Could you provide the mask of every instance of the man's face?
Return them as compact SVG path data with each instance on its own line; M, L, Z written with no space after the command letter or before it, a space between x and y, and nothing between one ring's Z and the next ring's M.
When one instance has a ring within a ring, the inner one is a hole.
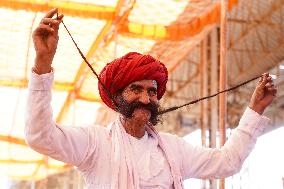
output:
M118 99L117 97L120 114L121 113L128 118L132 118L143 121L147 122L149 121L154 125L158 124L157 123L157 117L159 105L158 106L157 91L157 85L155 81L149 80L140 80L142 81L137 81L132 83L126 87L118 97Z

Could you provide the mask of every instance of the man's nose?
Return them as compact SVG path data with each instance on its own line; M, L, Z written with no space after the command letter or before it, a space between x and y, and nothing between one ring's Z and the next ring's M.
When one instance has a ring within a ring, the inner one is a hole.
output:
M142 92L139 98L139 101L144 104L149 104L150 102L150 98L147 92L143 92L143 94Z

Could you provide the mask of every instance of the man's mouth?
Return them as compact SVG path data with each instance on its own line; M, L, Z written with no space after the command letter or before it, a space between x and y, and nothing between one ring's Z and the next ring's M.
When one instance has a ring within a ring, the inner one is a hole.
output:
M151 114L151 110L148 109L143 107L138 107L133 110L140 110L141 112L141 110L145 112L146 110L146 112L150 112Z

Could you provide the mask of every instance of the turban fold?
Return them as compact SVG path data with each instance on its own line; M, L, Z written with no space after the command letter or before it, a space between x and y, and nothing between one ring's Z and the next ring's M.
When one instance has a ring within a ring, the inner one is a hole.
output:
M149 55L143 55L139 53L135 52L130 52L122 57L118 58L107 64L99 74L100 79L105 86L109 91L111 96L112 96L133 82L141 80L155 80L157 83L157 98L160 100L164 93L165 93L167 80L168 80L168 74L167 69L164 64ZM106 92L100 82L98 84L99 93L104 103L109 107L115 110L115 108L111 100L108 96Z

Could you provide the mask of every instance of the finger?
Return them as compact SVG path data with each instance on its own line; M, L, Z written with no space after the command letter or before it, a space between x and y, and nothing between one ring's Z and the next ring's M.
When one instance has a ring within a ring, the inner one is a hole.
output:
M259 84L258 87L262 88L266 87L264 86L269 82L267 80L268 74L265 73L264 75L263 73L262 80Z
M62 20L64 16L65 15L61 14L60 15L56 17L56 19L62 21Z
M65 15L61 14L60 15L56 17L56 19L58 22L58 28L59 26L59 25L62 21L64 16Z
M53 32L54 34L54 29L47 25L41 24L35 31L35 35L37 35L39 33L48 33L46 34L50 33L52 34Z
M264 78L269 76L269 73L264 73L263 72L262 77L261 76L258 82L258 86L259 85L263 82Z
M46 18L52 18L58 11L58 9L56 8L54 8L52 9L46 13L47 14L43 17Z
M272 87L268 87L267 89L268 91L272 91L276 88Z
M57 20L55 20L51 18L44 18L43 20L42 18L42 23L46 25L54 26L55 24L55 26L58 25L59 25L59 21Z
M277 94L277 88L273 87L274 88L269 88L268 91L269 94L273 96L276 96Z
M262 75L268 77L269 75L269 73L267 72Z
M264 86L266 87L270 87L274 86L274 83L273 82L269 82Z
M272 81L272 77L270 76L268 76L267 79L268 81Z
M258 85L260 85L263 80L263 77L264 76L260 77L259 82L258 80Z
M273 85L269 87L267 87L267 89L270 93L272 91L277 91L277 88Z

